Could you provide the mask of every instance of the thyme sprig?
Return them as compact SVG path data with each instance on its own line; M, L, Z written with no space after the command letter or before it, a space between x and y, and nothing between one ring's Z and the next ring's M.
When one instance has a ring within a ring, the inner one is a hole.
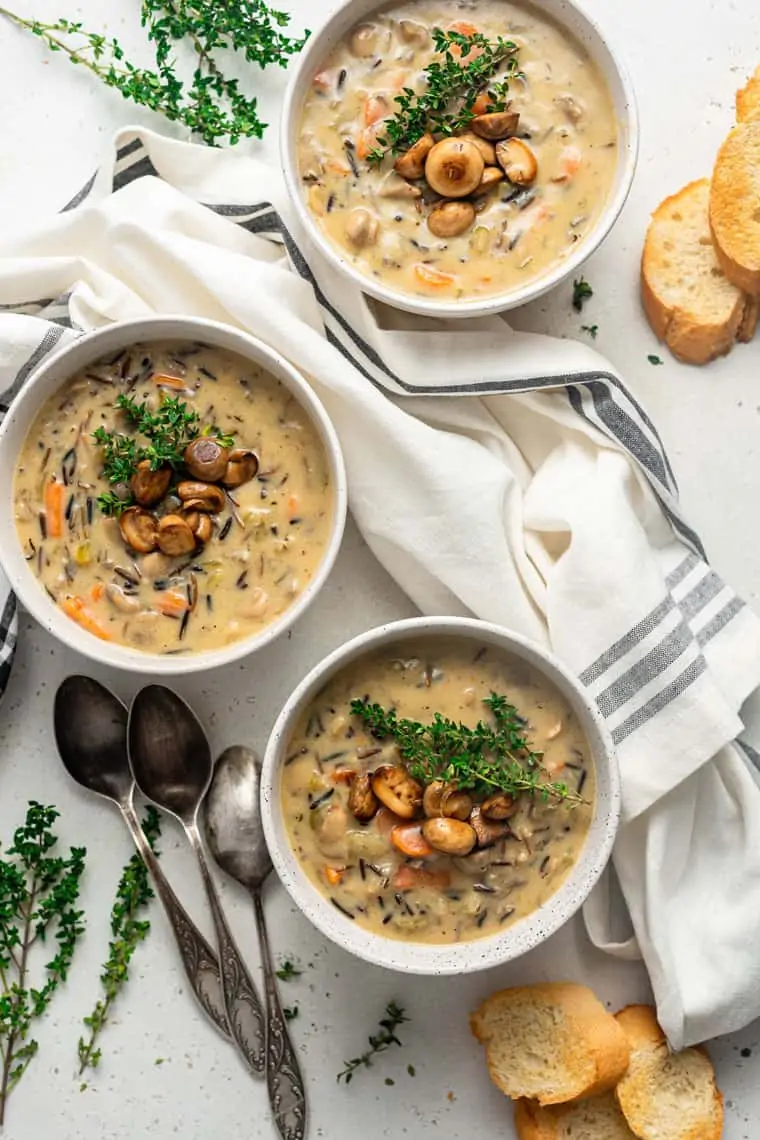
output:
M543 754L532 749L525 732L525 720L505 696L493 693L483 701L492 714L493 725L481 720L472 728L435 712L431 725L399 717L394 710L386 710L364 698L351 701L351 710L375 737L393 739L411 775L426 784L439 780L456 784L459 788L486 795L498 790L512 795L529 794L548 800L580 802L581 797L570 791L565 783L550 781L542 764Z
M11 845L0 862L0 1127L3 1123L9 1096L20 1080L38 1049L38 1042L30 1037L31 1026L46 1010L59 986L66 980L78 941L84 930L83 912L76 908L86 852L85 848L72 847L67 858L51 854L58 841L51 828L60 813L54 808L30 800L24 824L15 831ZM38 989L30 983L31 952L35 944L53 940L55 953L44 966L44 979Z
M51 51L66 53L71 63L84 67L129 100L161 113L171 120L181 122L211 146L225 139L233 145L243 138L261 138L267 125L259 118L256 97L248 98L240 91L238 79L226 77L214 53L238 53L249 63L286 67L290 57L301 49L309 33L300 38L289 38L282 30L290 23L288 13L269 8L263 0L238 0L233 4L204 0L141 0L141 21L155 47L156 70L134 66L125 56L124 50L117 38L87 31L80 22L61 18L51 23L25 18L2 6L0 14L42 39ZM174 44L186 40L192 48L196 65L189 85L175 74Z
M87 1037L80 1037L78 1044L79 1072L80 1077L88 1067L95 1070L101 1059L102 1051L96 1044L102 1030L107 1023L112 1005L128 980L130 963L137 947L148 935L151 921L136 919L138 912L147 906L154 894L150 885L146 866L140 854L134 854L124 868L117 887L116 896L111 913L111 926L112 940L109 945L109 956L102 969L101 980L105 997L97 1001L90 1015L82 1019L89 1032ZM155 808L149 805L141 825L144 833L154 852L160 835L160 818Z
M489 89L490 110L504 110L506 103L510 80L518 75L518 45L499 36L493 43L482 33L465 34L435 28L432 33L436 52L441 58L434 58L424 70L425 84L420 94L407 87L394 99L399 110L383 124L385 134L378 138L378 145L367 157L371 163L379 163L387 152L397 154L406 150L425 134L451 136L463 130L475 115L473 108L478 95ZM499 70L504 73L501 79L489 87Z
M344 1069L337 1074L337 1082L343 1081L348 1085L353 1078L355 1072L362 1067L371 1068L373 1058L385 1051L392 1045L403 1046L398 1037L396 1031L400 1025L410 1020L405 1014L404 1009L398 1006L395 1001L390 1001L386 1006L385 1017L380 1020L380 1032L368 1037L370 1049L361 1055L350 1060L344 1061Z

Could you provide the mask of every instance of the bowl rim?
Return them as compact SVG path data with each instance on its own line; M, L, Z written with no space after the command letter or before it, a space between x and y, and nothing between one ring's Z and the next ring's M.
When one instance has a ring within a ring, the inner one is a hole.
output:
M79 627L51 601L26 564L17 536L13 514L13 477L0 493L0 534L14 541L0 542L0 565L18 599L35 620L59 641L101 665L108 665L139 674L181 676L226 666L260 650L289 629L314 600L332 571L343 537L347 513L347 480L342 450L334 427L321 401L301 374L286 358L252 334L220 321L185 315L155 314L115 322L86 333L48 355L26 380L0 426L0 462L7 463L13 475L22 446L43 403L78 371L118 345L162 340L189 339L230 350L261 366L294 394L314 426L326 454L333 488L333 518L328 544L311 580L296 601L274 622L259 633L218 649L201 651L184 657L147 653L117 643L103 641ZM82 357L75 366L66 364L71 356Z
M621 808L621 788L616 756L611 736L592 699L575 676L556 656L535 642L503 626L473 618L422 616L385 623L354 637L332 651L308 672L289 696L272 728L265 750L261 775L261 811L264 834L276 872L288 893L307 919L324 935L345 950L370 963L390 969L424 975L447 975L473 972L498 966L530 951L565 924L583 904L609 862L619 823ZM573 868L560 886L543 905L501 933L460 943L431 944L387 938L351 923L314 886L301 867L286 835L280 795L280 771L295 720L307 702L342 668L385 645L419 636L462 636L469 640L483 638L529 662L558 688L580 719L598 771L604 769L607 782L605 811L600 812L598 797L589 835ZM598 837L593 847L588 844L593 829Z
M620 84L622 99L616 108L617 120L623 123L625 134L618 151L618 185L605 203L593 229L571 254L544 274L505 294L467 300L442 300L414 296L390 288L355 268L325 236L313 218L301 193L295 139L303 99L296 96L304 71L318 65L324 54L323 45L348 9L366 7L366 0L339 0L300 54L291 72L284 98L279 137L281 170L290 203L308 240L336 271L364 293L394 308L424 316L443 319L491 316L534 301L556 287L579 269L606 239L617 221L631 191L639 154L639 117L636 96L629 70L622 60L619 48L585 7L583 0L560 0L564 8L571 9L603 47ZM392 0L380 0L363 14L388 7ZM525 0L530 6L542 12L542 0ZM556 23L563 24L560 16L549 16Z

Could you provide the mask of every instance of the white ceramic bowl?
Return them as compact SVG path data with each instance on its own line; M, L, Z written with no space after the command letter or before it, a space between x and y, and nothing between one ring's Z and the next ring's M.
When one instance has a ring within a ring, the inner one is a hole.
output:
M148 317L120 322L84 336L46 359L26 382L0 428L0 563L19 599L40 624L63 643L98 662L138 673L178 675L204 671L226 665L264 647L293 624L314 599L330 573L341 543L347 510L347 488L344 464L338 438L324 408L300 374L279 354L249 335L217 322L194 317ZM220 649L183 656L163 656L104 641L82 629L53 603L27 565L15 528L12 497L14 477L18 456L29 429L41 406L65 381L88 364L131 345L168 339L195 341L233 351L267 370L289 390L307 413L326 452L333 491L334 518L329 543L311 582L288 610L259 633Z
M321 932L348 951L368 961L390 969L421 974L459 974L489 968L519 956L549 937L578 910L595 884L610 856L619 820L620 804L619 778L612 743L601 717L579 683L556 658L525 638L495 625L464 618L426 617L396 622L371 630L340 647L315 667L291 695L277 720L269 740L262 769L261 800L265 835L277 874L301 910ZM597 777L597 798L589 833L577 863L559 889L536 911L495 935L456 944L440 945L399 941L368 931L342 915L313 885L301 866L289 842L281 805L281 771L295 725L308 702L344 667L384 646L418 641L422 638L455 637L493 646L532 665L557 688L577 716L589 745Z
M445 318L489 315L528 303L573 276L606 237L620 214L632 184L638 151L638 120L634 91L626 70L608 36L575 0L531 0L530 5L570 32L586 49L607 83L618 123L618 158L615 178L603 210L593 228L570 256L523 286L497 295L469 300L442 300L418 297L390 288L377 279L360 272L326 236L307 207L298 170L298 142L303 104L314 75L334 48L349 30L379 8L388 7L377 0L346 0L336 7L318 32L312 35L295 63L285 98L281 130L281 157L287 189L300 221L312 242L333 266L364 292L395 307L427 316Z

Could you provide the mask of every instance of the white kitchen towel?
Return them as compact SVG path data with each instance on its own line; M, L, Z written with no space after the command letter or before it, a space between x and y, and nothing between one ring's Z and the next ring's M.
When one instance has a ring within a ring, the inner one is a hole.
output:
M476 614L549 644L579 675L605 717L617 745L623 781L625 819L613 859L636 937L619 936L613 916L614 884L606 883L586 909L592 939L623 957L641 952L651 975L662 1023L674 1047L736 1029L760 1014L760 790L750 755L738 745L741 703L760 682L760 622L706 563L699 539L680 514L674 477L655 427L606 360L585 345L514 332L499 318L446 325L396 314L375 305L335 274L293 231L277 177L254 160L164 139L145 130L120 133L111 159L56 217L43 219L32 232L17 233L10 218L0 221L0 391L6 406L37 361L64 339L115 320L156 312L198 314L245 328L280 351L308 376L328 409L345 450L353 515L376 556L424 613Z

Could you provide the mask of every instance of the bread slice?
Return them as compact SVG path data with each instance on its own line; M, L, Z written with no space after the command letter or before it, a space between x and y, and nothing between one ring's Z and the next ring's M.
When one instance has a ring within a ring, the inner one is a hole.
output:
M742 89L738 90L736 94L736 121L740 123L760 120L760 68L759 66Z
M736 339L750 339L757 317L755 305L726 278L717 258L711 237L708 215L710 180L704 179L691 183L676 194L666 198L654 212L646 237L641 264L641 291L645 312L656 335L666 343L677 358L687 363L702 364L730 351Z
M657 1022L654 1008L643 1005L633 1005L617 1013L617 1021L627 1037L631 1048L630 1067L617 1086L616 1097L630 1128L642 1140L720 1140L723 1127L723 1101L715 1082L714 1071L707 1052L702 1047L688 1048L674 1054L669 1051L666 1039Z
M506 989L492 994L470 1018L472 1032L486 1047L488 1069L492 1080L503 1093L512 1099L529 1098L543 1105L561 1103L603 1092L614 1086L626 1070L630 1051L626 1036L617 1022L587 987L572 983L545 983L537 985Z
M760 118L741 123L732 129L719 150L713 172L709 206L710 225L719 262L729 280L740 289L754 297L760 297Z
M636 1140L635 1134L630 1129L612 1091L573 1104L542 1107L531 1101L523 1100L515 1102L515 1124L518 1140Z

